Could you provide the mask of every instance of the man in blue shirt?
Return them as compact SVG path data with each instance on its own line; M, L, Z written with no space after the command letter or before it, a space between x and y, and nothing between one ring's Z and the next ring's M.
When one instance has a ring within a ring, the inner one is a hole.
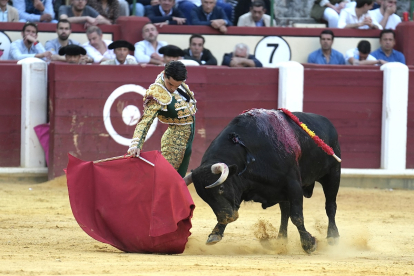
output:
M405 64L405 59L404 55L400 52L396 50L393 49L395 45L395 32L390 29L386 29L381 31L380 36L380 43L381 47L375 51L370 54L379 60L383 60L387 62L399 62Z
M9 60L20 60L25 58L32 57L43 59L46 61L50 61L52 54L50 51L45 51L45 50L41 43L38 42L37 39L38 32L37 25L31 22L27 22L24 26L21 34L23 38L15 41L11 45L9 55Z
M336 50L332 49L332 45L334 40L334 33L330 30L327 29L322 31L320 35L320 42L321 48L309 54L307 63L322 64L341 65L345 65L345 60L342 54Z

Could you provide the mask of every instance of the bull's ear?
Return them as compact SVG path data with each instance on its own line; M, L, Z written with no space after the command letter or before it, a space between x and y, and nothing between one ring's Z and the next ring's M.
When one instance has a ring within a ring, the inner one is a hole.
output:
M231 165L227 168L229 168L229 176L230 176L236 173L238 169L237 165L233 164L234 165Z

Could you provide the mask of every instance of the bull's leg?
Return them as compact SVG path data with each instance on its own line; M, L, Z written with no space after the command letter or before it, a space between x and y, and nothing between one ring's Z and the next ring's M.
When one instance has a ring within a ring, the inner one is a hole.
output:
M217 223L211 234L210 234L206 243L207 245L211 245L215 244L221 240L223 236L224 231L227 225L228 224L223 224Z
M280 202L279 205L281 213L281 221L278 236L279 240L281 238L287 239L287 230L289 217L290 209L290 203L288 202Z
M306 230L304 225L303 210L303 195L301 186L299 181L295 180L291 180L288 185L288 194L290 201L290 215L292 223L296 226L299 232L302 246L305 252L309 253L313 252L316 248L316 241L314 237Z
M322 185L324 192L326 201L325 204L325 209L329 220L327 234L327 239L329 244L332 245L337 243L339 237L339 233L336 225L335 218L337 208L336 199L339 188L340 180L340 168L334 168L331 173L325 176L319 181Z

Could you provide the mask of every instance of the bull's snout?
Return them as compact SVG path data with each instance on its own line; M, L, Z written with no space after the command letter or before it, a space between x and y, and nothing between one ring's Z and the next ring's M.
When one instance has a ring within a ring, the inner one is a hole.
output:
M227 224L235 221L238 219L239 215L237 210L233 210L230 212L221 212L217 214L216 213L218 223L223 224Z

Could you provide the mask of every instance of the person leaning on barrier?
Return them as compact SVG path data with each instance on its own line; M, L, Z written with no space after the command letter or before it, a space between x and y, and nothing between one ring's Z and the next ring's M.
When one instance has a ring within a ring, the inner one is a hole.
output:
M160 0L160 4L152 6L148 9L147 17L151 20L151 22L158 26L162 27L164 25L186 25L186 19L181 11L174 7L175 5L175 0Z
M187 76L187 71L185 65L179 61L172 61L165 65L165 70L160 73L157 77L155 83L150 86L146 92L143 100L144 104L144 111L142 116L135 129L128 153L135 158L139 156L148 132L155 118L168 125L168 127L161 139L161 152L163 156L183 178L185 176L189 163L195 131L195 114L197 110L194 94L185 83Z
M88 60L87 56L86 55L86 50L82 47L78 45L71 44L63 47L59 49L59 55L65 58L65 61L70 64L86 64Z
M176 61L182 59L183 59L184 53L184 51L180 48L174 45L168 45L164 46L159 49L159 53L163 55L163 59L165 64L167 64L171 61Z
M361 40L358 44L356 48L348 50L345 55L345 60L347 65L380 65L386 63L382 60L378 60L370 54L371 50L371 45L369 41L365 40Z
M111 43L108 47L108 49L113 49L116 58L104 61L99 64L104 65L136 65L137 63L134 57L130 55L129 56L129 51L133 51L136 49L135 48L132 44L127 41L123 40L118 40Z
M71 25L69 21L65 19L61 19L63 20L59 20L56 26L56 32L58 37L52 40L48 40L45 45L45 49L51 52L54 56L58 56L53 60L66 61L65 57L63 56L57 55L61 47L63 47L69 45L80 45L80 43L74 40L70 39L69 38L69 37L71 33Z
M138 63L147 63L157 65L164 65L163 56L158 54L160 48L168 44L167 42L163 41L157 41L158 33L156 26L152 23L146 23L142 29L142 34L143 40L135 43L135 50L134 55Z
M382 0L381 5L378 9L371 10L367 13L371 16L371 18L377 21L383 28L384 29L395 29L397 25L401 22L401 18L397 15L395 14L397 7L397 1L395 0Z
M88 0L88 5L94 9L102 16L113 24L115 24L116 21L120 15L120 4L118 0Z
M404 54L398 51L393 49L395 45L395 33L394 31L390 29L385 29L387 30L382 30L380 34L380 48L370 54L379 60L383 60L386 62L399 62L405 64L405 58Z
M94 25L105 24L111 25L111 22L98 13L95 9L87 5L87 0L71 0L71 6L66 5L62 5L59 9L59 19L66 19L72 23L77 23L84 24L84 27L87 28Z
M262 63L252 55L249 54L249 49L247 45L242 43L240 43L235 46L234 52L224 54L223 58L222 65L232 67L263 67Z
M190 43L189 48L184 50L184 59L189 60L193 60L197 62L201 65L217 65L217 61L216 59L208 49L204 48L204 46L205 40L203 36L197 34L193 34L190 38Z
M99 63L109 59L114 59L115 57L113 50L107 48L113 42L110 40L104 40L102 30L97 26L91 26L87 29L86 34L89 42L83 44L83 46L87 52L87 54L93 61L87 60L90 62Z
M18 22L19 20L19 13L17 9L12 6L8 4L9 0L0 0L0 22Z
M328 22L328 28L338 28L338 23L339 15L342 9L346 8L346 4L350 2L349 0L316 0L313 5L311 11L310 16L318 22L324 20Z
M254 27L270 27L271 25L271 18L269 15L265 14L266 10L264 1L260 0L256 0L252 2L249 12L240 16L238 21L237 26ZM276 26L276 22L273 18L273 26Z
M46 51L42 44L37 40L38 34L38 29L36 24L31 22L27 22L23 27L21 34L22 35L22 39L17 40L11 43L9 55L9 60L20 60L25 58L32 57L43 59L46 61L50 61L52 57L52 53L50 51Z
M20 22L49 22L56 23L54 10L53 7L52 0L13 0L13 6L18 10L19 14Z
M373 0L356 0L356 7L351 6L347 8L341 10L338 21L338 28L344 28L365 29L382 29L382 26L374 19L369 16L368 12L373 6Z
M320 37L320 42L321 48L309 54L307 63L319 64L345 65L345 61L344 56L338 51L332 49L332 45L334 41L334 33L330 30L326 29L321 32Z
M200 7L196 7L191 11L192 19L192 25L201 25L210 26L215 29L219 30L223 34L227 33L227 26L232 26L232 22L228 19L223 9L215 5L217 0L202 0L202 3Z

